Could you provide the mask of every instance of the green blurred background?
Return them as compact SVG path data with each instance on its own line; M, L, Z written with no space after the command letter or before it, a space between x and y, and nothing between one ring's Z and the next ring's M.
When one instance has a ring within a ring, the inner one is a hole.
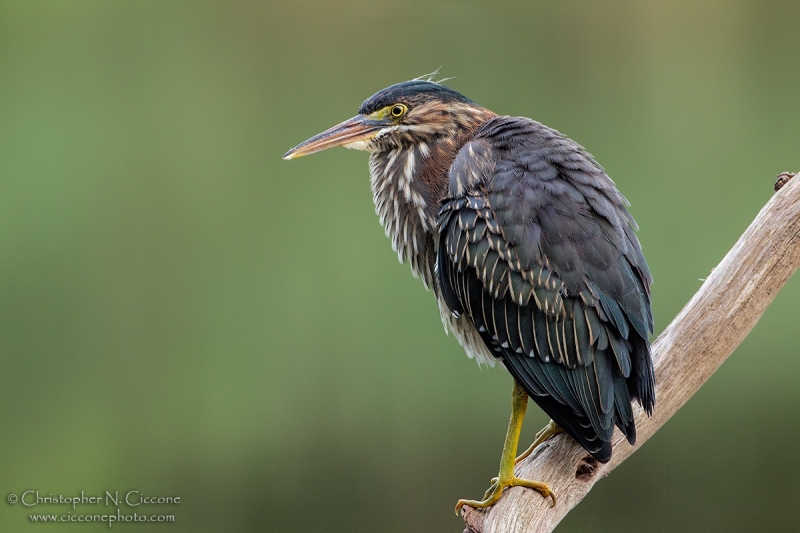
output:
M31 488L54 495L136 489L151 495L179 495L183 503L144 510L176 515L176 522L157 530L195 532L461 532L464 524L451 513L457 498L480 496L495 473L509 410L510 378L503 369L480 370L443 331L433 297L398 263L372 209L366 154L337 149L289 164L279 158L288 148L355 113L361 101L382 87L438 69L452 87L499 113L531 116L575 138L596 156L629 199L652 271L657 332L667 325L770 197L775 175L797 167L800 114L800 3L747 1L613 2L344 1L226 2L1 1L0 10L0 490L4 496ZM591 494L560 526L560 532L797 531L800 523L797 310L800 282L792 280L732 358L660 432ZM102 531L103 524L32 526L28 512L68 512L65 506L24 507L0 503L0 531ZM532 407L522 440L529 441L547 419ZM156 529L146 524L114 526L132 531ZM97 507L79 507L76 513L97 513Z

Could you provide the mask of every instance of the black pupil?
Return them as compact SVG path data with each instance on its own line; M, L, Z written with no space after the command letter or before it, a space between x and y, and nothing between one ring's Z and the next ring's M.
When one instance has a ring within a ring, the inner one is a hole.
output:
M400 106L396 106L392 108L392 114L395 116L400 116L402 113L402 109Z

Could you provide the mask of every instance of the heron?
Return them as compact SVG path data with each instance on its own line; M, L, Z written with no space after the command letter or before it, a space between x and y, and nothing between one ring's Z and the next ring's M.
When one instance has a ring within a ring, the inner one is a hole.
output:
M608 462L612 454L612 433L618 427L632 446L636 439L633 400L650 416L655 404L655 381L649 339L653 332L650 285L653 280L635 232L638 228L628 209L629 203L591 154L570 138L532 119L498 115L429 76L391 85L363 101L356 115L292 148L282 158L293 159L338 146L370 152L369 173L375 209L397 255L435 296L446 331L451 331L470 357L489 366L499 361L513 377L512 412L501 457L499 473L481 500L458 500L456 514L466 505L484 509L498 501L506 487L529 487L556 503L556 496L546 482L516 477L513 467L553 435L565 431L599 462ZM529 397L552 419L526 451L517 457L519 437Z

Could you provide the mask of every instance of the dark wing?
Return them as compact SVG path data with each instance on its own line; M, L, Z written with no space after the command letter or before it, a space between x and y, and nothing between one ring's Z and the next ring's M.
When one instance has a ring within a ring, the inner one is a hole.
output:
M615 423L633 444L636 435L630 401L635 397L649 414L654 406L654 379L648 337L653 331L649 286L651 277L634 232L635 223L626 208L627 202L604 171L582 147L559 133L530 119L499 117L486 122L458 154L449 172L449 188L440 213L437 273L444 300L455 315L467 314L487 345L539 406L601 462L611 457L610 441Z

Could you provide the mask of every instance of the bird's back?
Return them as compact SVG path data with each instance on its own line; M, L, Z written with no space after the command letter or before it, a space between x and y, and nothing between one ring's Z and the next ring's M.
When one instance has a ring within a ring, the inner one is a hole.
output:
M635 224L626 207L627 203L603 170L581 146L556 131L526 118L499 117L486 121L460 149L449 170L449 184L438 223L437 280L441 302L454 314L450 322L470 323L492 354L497 357L542 409L602 462L611 455L610 441L614 426L620 427L632 443L636 439L630 400L637 398L648 413L654 406L654 380L648 337L653 332L649 287L651 277L634 232Z

